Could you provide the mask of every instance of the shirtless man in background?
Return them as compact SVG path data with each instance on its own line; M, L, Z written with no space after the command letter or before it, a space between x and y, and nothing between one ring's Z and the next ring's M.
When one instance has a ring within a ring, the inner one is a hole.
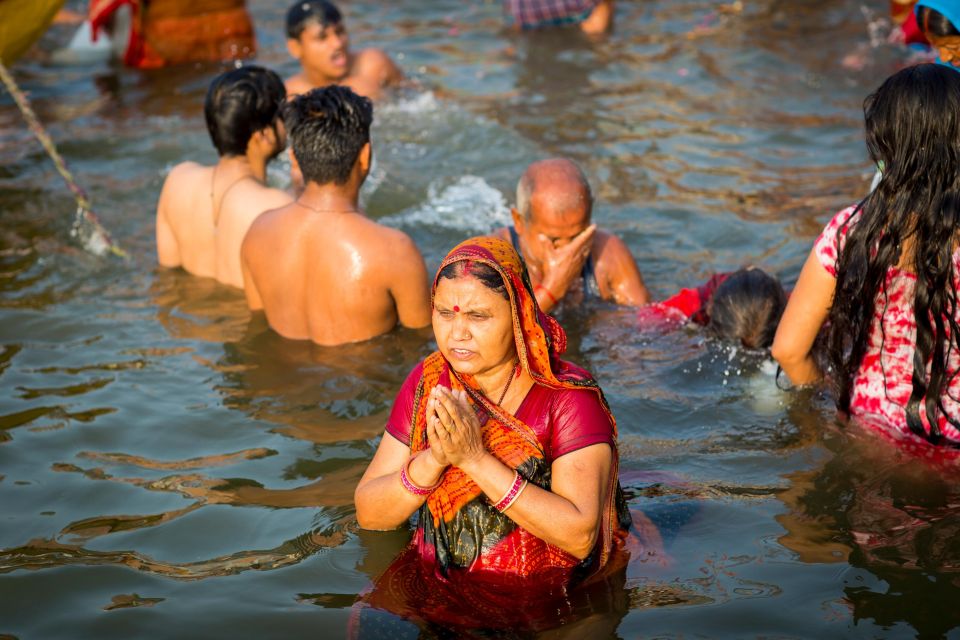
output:
M526 263L538 302L544 311L549 311L563 300L576 304L591 296L629 306L639 306L649 302L650 297L634 258L623 241L616 236L591 224L592 196L589 184L578 166L568 159L554 158L533 163L526 169L517 186L517 206L511 210L514 226L498 229L494 234L511 242Z
M284 149L286 136L279 112L286 94L281 78L274 72L253 65L226 72L213 80L206 96L204 112L209 133L220 157L217 164L211 167L188 161L175 166L166 178L157 206L156 229L158 261L164 267L182 267L193 275L216 278L219 282L236 287L244 287L240 261L240 245L251 223L262 212L291 202L291 195L265 184L267 163Z
M352 54L349 48L349 38L340 12L334 4L325 0L300 0L289 9L286 22L287 46L290 55L300 62L302 71L286 81L287 92L292 95L304 93L312 89L337 84L348 86L357 94L376 100L380 98L384 88L397 84L403 79L403 73L382 49L370 48Z
M285 338L308 339L323 346L365 340L392 330L399 323L409 328L425 327L431 320L431 307L425 262L413 242L404 232L383 226L367 218L359 207L359 193L371 163L370 128L373 115L372 102L345 87L334 85L297 96L284 110L294 154L307 184L298 200L281 208L264 213L252 224L241 251L247 301L252 310L264 309L270 327Z

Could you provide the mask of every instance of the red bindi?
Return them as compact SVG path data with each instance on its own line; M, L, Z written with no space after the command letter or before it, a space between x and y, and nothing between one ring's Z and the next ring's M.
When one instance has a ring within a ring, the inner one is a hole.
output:
M460 311L460 307L458 305L454 305L453 307L453 311L455 312L459 312Z

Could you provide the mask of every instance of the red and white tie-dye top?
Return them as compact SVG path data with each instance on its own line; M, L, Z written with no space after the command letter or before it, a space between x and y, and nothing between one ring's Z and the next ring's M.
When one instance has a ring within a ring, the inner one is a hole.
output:
M908 435L905 408L912 391L913 358L916 327L913 304L916 275L894 267L887 271L884 288L878 292L865 355L855 376L851 394L850 412L859 422ZM846 237L861 215L853 205L836 214L815 242L814 248L821 265L836 279L838 257L845 244ZM951 417L960 420L960 375L949 383L943 405ZM941 415L938 420L942 435L960 443L960 432ZM950 356L948 366L950 376L955 375L960 367L960 358L954 349ZM960 288L960 250L954 253L954 286ZM921 418L928 431L929 426L921 403Z

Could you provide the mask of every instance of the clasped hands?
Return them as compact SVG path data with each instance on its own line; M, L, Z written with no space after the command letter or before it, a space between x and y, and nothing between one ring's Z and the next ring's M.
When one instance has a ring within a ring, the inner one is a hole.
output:
M469 403L465 389L457 391L438 385L431 390L426 407L427 438L434 461L443 467L453 465L461 468L482 458L486 452L482 439L481 426L475 412Z

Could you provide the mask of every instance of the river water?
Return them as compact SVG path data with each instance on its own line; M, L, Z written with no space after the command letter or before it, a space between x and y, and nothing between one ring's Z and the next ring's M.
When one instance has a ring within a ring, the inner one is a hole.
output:
M20 638L131 637L341 637L347 633L353 602L406 543L407 534L358 531L351 494L378 442L393 397L409 369L432 349L428 335L402 330L360 345L325 349L273 336L233 289L156 267L153 226L156 197L169 167L182 160L214 161L200 111L206 86L220 68L207 65L144 73L107 66L51 67L34 55L17 66L17 76L107 226L131 256L127 261L93 257L70 239L73 201L5 93L0 101L0 631ZM701 282L713 272L756 263L792 284L816 234L834 212L865 194L872 171L862 143L861 100L908 57L903 49L883 43L885 4L835 0L745 2L742 6L691 0L620 1L614 36L596 43L568 31L520 36L504 30L498 2L343 2L353 42L385 47L419 85L376 108L375 167L362 197L371 216L411 233L433 270L454 243L504 222L516 179L531 160L562 154L580 162L595 188L597 222L624 237L656 297ZM839 425L825 395L777 390L770 361L714 343L692 328L657 335L638 330L632 311L602 306L565 312L571 359L596 374L619 421L623 480L633 510L657 527L663 551L631 560L613 607L590 612L542 637L783 638L946 636L960 624L956 485L943 474L903 461L855 429ZM284 50L282 2L252 1L263 63L289 76L296 68ZM447 637L448 631L396 622L396 637ZM68 37L57 27L41 43L48 49ZM271 179L284 185L286 166L272 166Z

